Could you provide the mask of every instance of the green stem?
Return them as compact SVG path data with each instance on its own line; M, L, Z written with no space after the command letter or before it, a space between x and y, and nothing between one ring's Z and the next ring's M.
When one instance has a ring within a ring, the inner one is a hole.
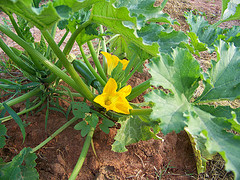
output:
M93 136L95 128L91 127L90 131L87 136L84 143L82 150L76 165L75 166L73 171L70 177L69 176L69 180L75 180L80 171L81 168L86 157L89 147L91 143L91 140Z
M90 91L88 87L83 81L76 71L75 70L71 64L67 59L65 55L60 49L59 47L55 42L48 31L47 30L43 30L41 31L43 35L47 41L49 45L57 56L72 78L79 87L80 87L81 91L80 93L86 98L91 101L95 98L94 94Z
M103 69L105 74L107 74L107 61L104 55L103 58ZM101 41L102 47L102 51L107 52L106 44L105 39L106 38L102 37L103 39ZM103 27L101 24L100 27L100 33L102 33L103 35L104 31Z
M64 54L67 55L69 54L76 39L79 34L83 29L91 23L91 20L90 20L88 21L87 21L80 26L79 27L71 36L66 45L63 51ZM43 81L45 81L45 82L49 83L53 82L56 78L57 76L54 74L51 75ZM60 41L58 45L60 47L62 43L66 37L69 32L69 28L66 33L65 33L63 37ZM60 62L59 59L55 65L60 68L61 68L62 65L61 60Z
M129 73L128 75L122 82L122 84L128 83L127 82L133 75L142 64L141 60L137 65L136 67L133 67L135 68L131 71L130 75Z
M106 44L110 43L111 41L119 36L122 36L119 34L117 34L111 37L111 38L106 41Z
M214 28L215 29L224 21L220 20L211 26Z
M87 43L91 54L96 67L97 67L98 72L102 79L106 82L107 82L107 78L105 73L104 72L99 60L95 51L93 45L91 41L88 41Z
M48 83L52 83L57 78L56 74L51 74L51 75L43 80L44 82ZM60 47L66 38L69 32L70 32L68 28L67 30L63 36L58 44L59 48ZM55 64L57 67L61 68L62 64L61 61L58 60Z
M150 79L149 79L144 82L133 88L131 93L128 97L127 95L127 100L130 101L132 100L141 94L151 86L150 81Z
M135 63L135 58L136 60L137 55L135 52L133 56L130 60L130 61L127 66L125 70L125 74L129 74L131 70Z
M28 73L32 75L35 75L36 73L34 69L26 63L23 62L20 57L19 57L6 45L2 39L0 39L0 46L5 53L9 56L9 58L13 60L14 62L15 63L22 69Z
M32 107L27 109L22 110L21 112L17 113L17 115L20 115L25 114L37 108L38 107L44 102L45 98L42 98L44 99L39 102L39 103ZM8 117L4 117L0 119L1 124L2 123L7 121L13 118L11 117L13 116L6 116Z
M33 51L39 52L37 51L31 46L21 38L14 33L12 31L0 24L0 31L1 31L6 34L6 35L17 43L21 46L27 51L28 51L28 52L31 56ZM34 64L36 65L37 69L41 70L43 69L42 64L37 60L39 59L31 58Z
M66 91L55 91L55 93L62 95L70 96L69 95L67 91ZM72 93L70 94L74 97L83 97L81 94L77 93L70 92Z
M81 53L84 61L87 66L92 73L100 83L102 86L105 86L106 82L100 77L91 65L86 56L82 47L83 46L79 46L80 50Z
M83 91L82 89L73 79L63 72L62 71L62 70L55 65L53 64L44 57L41 53L36 50L31 46L23 40L18 36L9 30L4 27L0 25L0 30L4 30L5 35L6 34L12 39L26 50L35 60L40 62L56 75L62 79L68 84L76 90L77 90L81 95ZM92 93L90 90L89 91ZM42 68L42 65L41 66Z
M60 47L66 38L70 31L69 30L68 28L65 33L58 44L59 48Z
M150 115L152 111L152 109L134 109L130 110L130 115Z
M9 107L13 105L17 104L30 98L35 95L41 91L41 87L36 87L36 88L32 90L27 93L25 93L25 94L14 99L10 101L6 102L6 103ZM4 108L5 107L1 105L1 102L0 105L0 110L3 110Z
M60 133L73 123L80 118L74 117L62 126L50 136L45 140L37 146L34 148L33 148L31 152L33 153L41 148L45 145Z
M90 24L91 24L91 19L90 19L84 23L80 26L78 28L71 36L66 45L63 51L64 54L67 55L68 55L71 50L76 39L79 34L83 30Z
M24 41L25 39L17 24L12 14L13 13L7 13L12 24L19 37L21 37Z
M56 32L57 24L56 22L52 28L51 35L53 39L54 39ZM49 46L48 46L46 54L46 56L49 60L49 56L51 51L51 47Z

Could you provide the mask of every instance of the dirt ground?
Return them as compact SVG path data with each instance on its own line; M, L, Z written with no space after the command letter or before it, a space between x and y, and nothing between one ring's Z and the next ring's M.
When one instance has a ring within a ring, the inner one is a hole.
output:
M227 176L226 172L221 170L219 174L207 174L199 176L197 174L194 156L190 142L187 135L184 131L178 134L173 132L165 136L159 134L165 141L157 140L142 141L127 147L128 151L123 153L116 153L110 150L119 127L117 123L115 126L110 129L110 133L106 134L99 129L94 132L93 142L97 156L95 156L91 146L83 166L77 180L96 179L100 180L111 179L174 179L178 180L203 179L231 179L233 176ZM79 157L84 141L79 132L73 129L73 124L42 148L36 152L38 157L36 167L40 175L40 179L45 180L63 180L68 179ZM26 129L26 140L22 145L22 135L17 124L12 121L5 123L8 130L7 133L9 137L6 142L8 144L0 151L0 155L5 161L9 161L20 152L23 147L29 147L33 148L43 141L66 122L65 116L55 111L50 111L47 130L45 131L45 110L32 115L26 116L21 116L22 120L30 124ZM208 20L213 23L217 21L221 14L221 0L169 0L164 10L165 12L169 13L172 18L176 18L181 23L181 30L186 31L188 27L185 22L184 15L184 11L188 11L196 9L207 14ZM150 77L145 71L144 74L136 73L134 77L130 81L130 85L135 86ZM24 107L24 104L19 104L14 106L14 110L18 112ZM223 23L222 27L227 27L240 22ZM208 171L212 171L211 163L216 169L217 165L212 162L208 165ZM61 102L64 107L67 107L69 104L65 102ZM144 98L141 96L136 102L141 102ZM155 5L159 5L162 1L157 1ZM207 56L202 58L208 59L211 57ZM64 33L58 33L59 37ZM74 52L79 51L75 47ZM1 17L5 14L0 13ZM33 33L36 33L35 29Z

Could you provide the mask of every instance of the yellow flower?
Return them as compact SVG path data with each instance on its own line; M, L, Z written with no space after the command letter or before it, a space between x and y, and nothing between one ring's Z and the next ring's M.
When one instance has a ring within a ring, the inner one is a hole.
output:
M107 60L108 67L107 72L108 75L111 75L111 73L113 70L118 64L120 61L123 65L122 71L123 70L125 70L129 62L130 61L123 59L124 60L120 60L117 56L109 54L109 53L101 51L103 52L100 52L104 55Z
M117 92L117 85L116 81L112 78L110 78L104 88L102 94L97 96L93 101L99 104L103 107L106 108L107 111L112 110L116 112L126 114L130 114L129 110L132 109L133 109L129 104L129 103L126 98L131 92L132 88L130 85L129 85L121 89Z

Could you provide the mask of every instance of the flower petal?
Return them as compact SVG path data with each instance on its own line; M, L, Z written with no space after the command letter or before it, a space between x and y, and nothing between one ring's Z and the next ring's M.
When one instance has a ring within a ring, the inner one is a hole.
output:
M114 96L116 93L117 88L117 84L115 80L112 78L110 78L106 84L103 90L103 94L104 93L108 94L108 96Z
M108 75L111 75L111 73L113 70L118 64L120 60L117 56L109 54L109 53L101 51L103 52L100 52L104 55L107 60L108 67L107 71Z
M126 98L119 96L116 98L112 99L112 101L113 99L112 104L115 106L111 107L113 111L120 113L127 114L129 114L129 112L130 114L129 109L133 109L132 108L129 104L129 103L126 99Z
M95 98L93 101L99 104L104 107L105 106L105 102L107 99L107 94L102 94L100 95L99 95L96 97Z
M127 86L126 86L121 89L117 92L120 96L125 97L126 97L131 93L132 89L133 88L129 85Z
M129 109L133 109L132 108L129 104L130 103L125 104L127 103L116 103L114 109L112 109L116 112L126 114L130 114L130 113Z
M129 62L130 61L124 59L119 61L123 64L123 66L122 70L125 70Z
M101 52L105 57L107 60L108 62L109 58L111 62L111 56L113 56L109 53L101 51Z
M111 62L109 63L108 61L108 67L107 72L108 70L108 75L111 75L111 73L116 66L117 66L119 62L119 58L117 56L113 55L111 57Z

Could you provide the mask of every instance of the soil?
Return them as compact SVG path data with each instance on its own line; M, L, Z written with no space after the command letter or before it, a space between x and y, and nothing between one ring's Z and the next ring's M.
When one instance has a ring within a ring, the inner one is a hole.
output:
M223 179L227 178L226 174L217 175L198 176L193 152L188 136L184 131L178 134L173 132L165 136L161 133L157 134L165 141L152 139L147 141L143 141L127 146L128 151L123 153L116 153L110 150L114 141L114 137L119 129L119 125L117 124L110 129L110 133L106 134L97 128L94 134L93 139L94 147L97 155L96 157L93 150L90 146L86 159L77 180L96 179L100 180L107 179L174 179L178 180L199 179L213 179L211 178ZM42 180L53 180L57 179L61 180L68 179L79 157L84 141L79 131L74 130L74 123L42 148L36 152L38 157L36 161L37 165L36 167ZM23 147L29 147L34 148L53 133L67 121L64 115L55 111L50 111L46 131L45 128L45 120L46 110L37 113L21 116L22 120L29 124L26 128L26 140L22 145L22 134L17 124L12 121L6 122L7 132L8 138L6 142L7 145L0 151L0 156L7 162L20 152ZM221 14L221 0L209 1L211 0L169 0L164 10L165 12L169 13L171 17L177 19L181 25L181 30L186 31L188 28L183 15L184 11L197 10L205 12L209 20L213 23L217 21ZM151 77L145 70L143 74L136 73L130 83L133 87ZM12 107L17 112L26 106L22 103ZM227 27L240 22L232 22L230 23L221 25ZM62 101L63 108L69 106L68 102ZM134 101L137 102L143 102L143 96L142 96ZM162 1L157 1L155 5L159 5ZM37 35L37 30L33 30L33 34ZM77 52L77 48L74 48L73 52ZM203 56L207 60L212 58ZM0 16L5 16L2 12ZM1 55L4 56L3 52L0 52ZM61 35L64 33L56 33ZM178 29L177 25L175 28Z

